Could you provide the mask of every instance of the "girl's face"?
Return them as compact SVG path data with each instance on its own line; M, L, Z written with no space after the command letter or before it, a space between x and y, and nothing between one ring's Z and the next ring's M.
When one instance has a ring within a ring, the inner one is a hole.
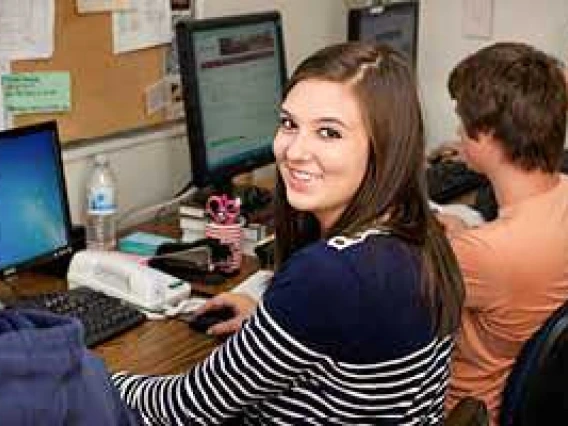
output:
M273 145L276 162L285 184L287 198L292 207L298 210L312 212L318 220L323 230L329 229L338 219L358 190L366 171L369 154L369 139L363 123L358 103L348 87L344 84L314 79L301 81L291 89L282 105L280 117L280 123Z

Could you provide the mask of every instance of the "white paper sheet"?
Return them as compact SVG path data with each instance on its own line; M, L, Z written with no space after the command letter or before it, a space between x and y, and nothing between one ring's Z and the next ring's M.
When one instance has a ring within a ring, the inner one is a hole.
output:
M169 87L167 79L162 79L150 86L145 89L146 111L148 115L150 115L162 109L166 108L169 102Z
M93 13L98 12L109 11L122 10L131 8L132 0L77 0L77 7L78 13Z
M170 42L172 38L171 13L170 0L140 0L134 5L136 9L131 9L124 11L113 12L113 49L114 53L121 53L153 46Z
M47 58L52 56L54 48L54 0L0 0L0 58L11 60Z
M492 35L493 17L493 0L462 0L462 29L463 33L466 37L481 38L489 39Z
M181 83L179 75L166 75L165 77L154 84L146 88L145 92L146 110L148 115L152 114L161 110L165 110L167 120L179 119L185 115L184 107L181 90Z

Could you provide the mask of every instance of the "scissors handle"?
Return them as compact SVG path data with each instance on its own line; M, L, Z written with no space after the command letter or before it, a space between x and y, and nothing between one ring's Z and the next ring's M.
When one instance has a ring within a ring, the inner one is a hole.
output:
M224 194L220 196L212 196L207 200L206 207L206 211L215 223L222 224L231 224L235 223L240 214L240 198L231 199L226 195Z

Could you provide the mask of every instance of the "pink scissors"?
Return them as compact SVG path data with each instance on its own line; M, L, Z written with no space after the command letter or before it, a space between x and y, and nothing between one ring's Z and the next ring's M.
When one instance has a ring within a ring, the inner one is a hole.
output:
M214 195L209 197L206 204L206 212L216 224L234 224L238 220L240 213L240 198L231 199L231 198L224 194L219 196Z

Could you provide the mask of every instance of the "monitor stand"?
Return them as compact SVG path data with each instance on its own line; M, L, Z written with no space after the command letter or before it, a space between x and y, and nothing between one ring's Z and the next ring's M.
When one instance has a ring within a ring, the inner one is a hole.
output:
M67 253L56 259L55 259L35 266L29 269L34 272L50 275L61 278L66 278L69 265L73 256L76 252L86 248L85 231L85 227L82 225L73 225L71 230L70 241L71 250Z

